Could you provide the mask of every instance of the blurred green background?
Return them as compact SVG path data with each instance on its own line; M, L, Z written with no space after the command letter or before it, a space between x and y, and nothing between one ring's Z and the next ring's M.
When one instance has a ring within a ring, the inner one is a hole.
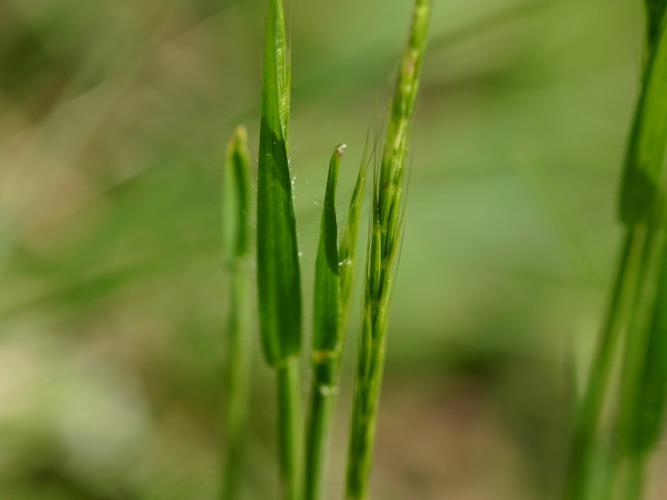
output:
M4 500L206 500L215 498L218 484L226 284L221 255L221 183L225 143L237 123L247 124L256 155L264 4L263 0L6 0L0 3L0 390L0 498ZM588 358L604 306L619 235L614 210L617 181L637 89L643 22L640 0L435 0L431 38L413 140L407 230L393 307L373 488L377 499L513 500L558 498L574 390ZM366 141L376 142L393 71L407 28L410 0L289 0L293 64L293 107L290 140L307 312L310 300L319 213L329 152L340 141L349 145L341 174L341 206L346 204ZM277 481L274 462L273 387L256 343L245 487L246 499L275 498ZM348 358L340 391L329 490L340 498L352 367ZM347 358L354 353L355 319Z

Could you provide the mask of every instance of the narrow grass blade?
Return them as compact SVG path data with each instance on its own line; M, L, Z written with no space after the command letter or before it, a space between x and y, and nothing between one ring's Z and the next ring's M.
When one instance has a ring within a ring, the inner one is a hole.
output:
M601 497L597 494L598 486L607 487L608 485L593 484L592 479L596 476L595 471L599 464L600 438L599 431L603 409L608 398L614 360L620 348L631 318L632 304L638 288L645 243L645 232L635 229L626 231L625 238L612 289L610 300L590 370L582 401L578 408L574 424L573 438L569 454L565 498L572 500L582 500Z
M640 498L647 455L654 445L660 427L653 420L664 412L665 387L667 383L659 358L664 349L658 310L662 306L661 263L664 259L665 234L663 209L665 197L664 160L667 143L667 102L663 99L667 88L667 31L664 27L666 1L647 0L648 27L646 68L643 77L642 90L629 143L620 196L620 217L626 225L626 245L612 296L612 300L576 423L568 470L566 499L575 500L610 497L617 477L624 477L623 492L628 499ZM612 443L605 443L600 433L602 412L612 387L612 362L622 345L622 367L617 405L617 432ZM603 481L595 482L595 468L600 463ZM612 450L604 461L595 460L604 451ZM620 473L620 467L625 467L624 474Z
M321 498L325 466L326 446L330 430L330 424L336 395L343 347L346 336L356 263L356 250L368 161L368 156L364 154L350 203L340 245L337 250L337 233L335 207L335 184L344 147L340 145L335 150L331 160L322 218L320 243L317 261L315 293L314 330L312 362L313 370L306 434L306 455L304 481L304 500L316 500Z
M419 85L419 76L426 44L431 4L430 0L415 0L410 34L401 61L393 97L390 104L390 113L379 172L374 180L367 268L364 302L364 317L357 361L346 483L346 499L351 500L362 500L367 499L375 436L375 430L384 362L384 354L389 304L403 231L402 215L404 211L403 196L406 158L413 111Z
M257 264L261 336L266 357L269 363L275 366L301 351L301 291L297 239L291 180L287 151L287 125L289 102L289 74L282 0L270 0L265 45L258 175L257 249L258 265Z
M239 127L235 132L228 146L223 188L223 208L224 250L230 281L226 361L226 398L224 407L225 415L225 431L226 441L221 496L223 500L233 500L239 497L239 480L241 476L243 443L245 442L245 425L248 403L250 340L250 277L249 273L250 241L249 207L250 189L250 161L246 142L247 134L245 128Z
M227 263L231 267L240 259L247 257L250 252L250 228L249 217L250 181L250 158L247 146L247 130L243 127L238 126L228 144L223 187L223 249Z
M655 11L662 12L658 33L649 35L650 40L647 64L642 89L633 124L622 182L620 202L620 217L623 222L630 225L647 220L659 189L659 181L664 164L667 145L667 83L667 33L664 14L665 2L652 2Z
M667 0L645 0L646 7L647 27L647 46L648 52L652 52L656 43L659 38L661 24L664 17L665 11L667 8Z
M636 406L637 420L632 438L632 449L635 454L642 455L653 450L658 446L663 427L667 397L667 248L667 244L663 239L655 272L657 283L647 335L648 339L642 372L640 376L638 399Z
M357 178L348 209L347 217L339 247L341 312L340 316L341 340L342 345L348 327L355 273L356 269L359 228L363 203L368 167L370 160L366 150L362 159Z
M320 229L320 237L316 263L315 276L313 336L313 348L315 357L320 352L336 351L339 347L339 336L338 323L340 307L338 237L335 202L337 178L344 146L338 146L334 152L330 161Z
M320 237L316 262L314 296L313 325L313 351L312 355L313 375L306 432L306 454L304 478L304 500L314 500L320 498L327 435L328 431L338 367L338 354L341 350L339 321L340 313L340 294L338 242L335 200L339 168L344 146L338 146L333 153L330 163L321 220Z
M282 496L284 500L299 500L300 405L298 356L301 349L301 289L295 214L293 204L291 178L287 151L288 145L287 135L290 99L290 80L289 57L286 35L283 0L269 0L263 67L262 101L258 166L257 267L261 341L267 361L277 372L279 459Z
M645 467L651 447L648 434L651 417L643 412L647 410L654 412L659 409L651 401L655 395L654 388L648 387L658 382L653 378L659 375L660 369L656 372L652 362L656 360L650 352L656 308L661 300L659 296L662 264L664 259L665 237L664 217L662 213L661 202L656 202L652 208L649 220L642 231L645 235L640 269L638 273L638 284L631 310L631 321L626 334L618 400L618 422L609 473L610 481L622 477L622 491L628 500L642 498L643 483Z

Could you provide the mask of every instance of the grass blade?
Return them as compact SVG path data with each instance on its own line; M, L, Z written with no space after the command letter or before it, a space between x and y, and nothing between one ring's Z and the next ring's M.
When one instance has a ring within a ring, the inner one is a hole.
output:
M299 354L301 346L301 289L295 217L292 196L292 189L287 150L288 84L287 51L282 0L270 0L265 46L258 179L258 278L261 336L267 361L274 366L283 362L288 358Z
M335 351L339 348L338 321L340 306L339 279L339 262L338 253L336 209L335 205L336 187L343 147L339 145L334 152L330 162L321 222L319 246L317 255L315 275L314 308L313 337L313 345L314 353Z
M618 459L613 465L616 469L623 464L626 468L625 476L613 470L613 477L624 477L624 492L628 500L642 498L645 468L650 453L657 444L663 421L666 375L663 356L667 353L664 336L665 332L661 323L664 310L665 251L667 243L663 197L654 204L646 233L646 241L639 281L641 287L636 295L631 326L627 334L620 385L619 410L619 420L616 445Z
M649 336L646 361L642 376L640 400L637 405L639 415L641 420L637 427L640 431L635 439L638 454L644 453L655 448L659 443L664 419L667 400L667 355L667 244L663 243L659 262L657 291L649 331Z
M407 150L413 110L419 85L419 76L426 44L431 4L430 0L415 0L411 30L401 61L394 93L391 105L379 175L374 181L365 296L364 317L357 362L346 483L346 499L351 500L362 500L367 498L375 434L375 429L384 361L384 351L390 295L396 269L396 261L402 237L403 193Z
M321 499L326 447L337 389L342 352L346 337L356 263L356 251L368 162L366 154L364 154L348 210L347 218L338 250L335 205L335 185L344 146L340 145L335 150L331 160L322 218L320 243L317 260L315 296L313 352L312 357L313 377L311 385L309 411L306 433L306 467L304 477L304 500Z
M229 317L227 331L226 371L225 432L227 443L225 450L221 496L223 500L232 500L238 497L243 445L245 438L245 425L248 403L250 340L250 297L249 280L250 236L249 232L250 162L246 141L248 132L240 126L235 132L228 145L223 190L224 247L230 282Z
M659 188L659 182L664 163L667 140L667 101L664 97L667 93L667 41L664 10L666 5L665 1L657 2L653 1L654 8L649 11L649 26L659 26L659 31L649 35L648 58L642 89L633 124L622 182L620 202L620 215L623 222L630 225L647 220ZM655 24L657 14L651 11L661 13L659 24Z
M647 16L647 47L649 53L653 51L655 44L659 38L661 22L662 22L667 5L667 0L645 0Z
M610 308L591 369L582 405L579 409L570 456L567 483L567 498L571 500L586 500L592 498L606 498L611 496L615 477L625 477L624 494L629 498L640 498L647 452L654 446L659 427L651 419L664 412L664 393L667 383L660 367L664 338L660 337L661 319L657 312L662 305L662 287L656 279L661 276L660 263L664 258L664 229L665 174L663 166L667 141L667 102L664 98L667 87L667 31L665 27L665 8L667 4L664 0L647 0L647 54L641 94L632 128L620 194L620 218L626 225L626 244L617 275ZM620 346L624 346L618 406L618 431L609 457L602 463L604 481L594 482L596 461L601 450L611 444L601 442L600 427L603 410L612 386L612 362ZM623 460L628 467L624 476L617 471Z
M349 318L356 266L359 229L369 161L366 151L362 159L354 189L349 204L347 217L339 247L341 312L340 319L341 337L341 344L344 344L344 338L348 328Z
M331 413L338 366L338 354L341 350L339 321L340 311L340 294L338 242L335 200L339 168L344 146L338 146L331 157L322 214L319 244L316 263L315 277L313 323L313 349L312 358L313 376L306 432L306 454L304 480L304 500L315 500L320 498L326 443Z
M296 500L299 496L299 452L300 408L298 358L301 348L301 289L296 226L287 149L288 145L287 136L290 96L290 80L289 57L286 35L283 0L269 0L263 66L263 77L258 170L257 267L261 340L267 361L275 368L277 376L279 455L282 496L285 500Z

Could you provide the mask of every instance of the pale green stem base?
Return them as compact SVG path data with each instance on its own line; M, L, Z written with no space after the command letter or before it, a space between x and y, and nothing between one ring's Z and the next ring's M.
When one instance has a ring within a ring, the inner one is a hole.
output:
M315 382L311 389L309 409L306 432L306 447L305 452L306 462L304 466L304 483L303 500L319 500L322 496L322 483L326 461L325 459L335 395L332 386Z
M301 408L299 378L299 370L298 357L287 359L282 365L276 367L278 404L278 431L280 476L282 496L282 500L300 500L299 487L300 468L299 463L301 420L300 422Z

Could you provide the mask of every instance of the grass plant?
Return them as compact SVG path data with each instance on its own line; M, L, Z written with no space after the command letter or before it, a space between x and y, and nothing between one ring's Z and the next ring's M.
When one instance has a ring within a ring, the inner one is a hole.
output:
M348 210L346 222L339 242L336 208L336 187L344 145L335 149L330 162L323 207L319 247L316 260L311 363L313 370L305 432L305 451L303 476L299 459L301 420L301 400L299 392L299 357L301 353L301 292L298 250L288 150L288 125L290 101L290 67L283 0L269 0L264 59L258 169L257 234L257 270L261 340L266 361L275 370L277 383L279 466L283 500L316 500L321 498L327 441L340 368L342 350L348 325L356 264L356 250L368 161L364 154ZM365 489L370 468L371 436L373 431L381 371L368 370L367 362L381 366L389 298L402 231L402 201L408 138L425 45L431 1L416 0L410 37L401 62L379 174L375 180L372 220L373 234L368 253L366 315L356 387L351 446L351 467L359 467L360 476L348 473L348 485L361 492Z
M419 84L419 77L426 45L431 6L430 0L415 0L411 29L400 64L393 96L391 100L385 140L379 170L374 177L364 299L363 325L358 347L346 481L346 499L351 500L362 500L367 498L375 435L375 431L385 354L385 343L390 297L396 271L396 264L403 233L404 189L406 162L412 117Z
M251 254L249 214L250 186L250 161L246 142L248 133L240 126L235 132L228 145L223 188L224 251L230 286L229 291L225 386L226 390L225 413L225 432L227 443L225 450L222 491L221 495L223 500L232 500L238 497L240 475L248 405L250 340L250 271L249 267Z
M666 1L662 0L647 0L647 26L645 62L640 96L631 132L620 192L619 215L625 229L624 243L608 310L582 402L578 410L569 464L566 497L572 500L585 500L609 497L616 484L628 500L641 498L644 471L647 457L657 444L664 412L667 375L664 369L665 341L664 305L665 301L664 267L667 255L665 247L665 149L667 145L667 61ZM616 399L617 418L613 440L605 439L601 432L603 412L611 397L613 366L618 350L622 350L619 389ZM623 477L622 486L616 480Z

